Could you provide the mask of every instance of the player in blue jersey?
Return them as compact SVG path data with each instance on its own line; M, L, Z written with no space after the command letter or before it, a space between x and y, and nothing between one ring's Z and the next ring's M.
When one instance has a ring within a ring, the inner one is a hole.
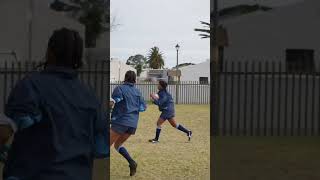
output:
M102 109L102 106L94 92L89 89L86 85L82 84L77 75L77 70L82 66L83 42L78 32L64 28L55 31L49 40L47 49L46 60L43 71L30 74L20 81L11 92L8 101L5 106L5 116L2 116L0 126L0 144L6 152L8 148L4 145L14 133L14 138L6 157L3 178L5 180L88 180L92 179L94 158L105 158L109 156L109 129L106 115Z
M134 71L128 71L125 75L125 79L123 84L115 88L112 94L111 107L114 106L111 117L110 143L110 148L114 143L114 148L128 161L130 170L130 176L132 176L136 173L137 165L136 161L134 161L123 144L130 136L135 134L137 128L139 117L139 113L145 111L147 107L145 102L140 92L134 85L136 82L136 75Z
M175 128L183 132L188 136L188 140L190 141L191 140L192 132L193 131L189 130L182 125L176 122L175 117L175 112L174 101L171 94L167 91L167 84L164 80L160 80L158 86L158 91L159 89L158 96L154 95L156 94L151 94L150 96L153 101L154 104L158 105L159 109L161 112L161 114L157 122L156 134L154 139L150 139L149 142L155 143L159 142L159 138L161 130L161 126L167 119L171 125Z

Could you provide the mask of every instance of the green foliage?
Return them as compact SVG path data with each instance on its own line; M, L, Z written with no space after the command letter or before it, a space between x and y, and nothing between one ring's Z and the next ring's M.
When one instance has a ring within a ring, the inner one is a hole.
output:
M139 77L143 69L147 67L148 66L147 62L147 58L140 54L136 54L138 55L130 56L125 64L130 65L134 67L137 71L137 74Z
M164 67L164 63L163 54L160 52L158 47L154 47L150 49L147 59L148 59L148 63L150 68L155 69L160 69Z

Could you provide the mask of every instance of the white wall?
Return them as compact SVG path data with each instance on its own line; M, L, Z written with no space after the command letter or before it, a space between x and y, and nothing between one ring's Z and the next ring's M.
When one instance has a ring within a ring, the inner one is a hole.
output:
M125 73L130 70L131 70L135 72L137 71L132 67L119 60L111 60L110 63L110 81L123 81L125 76Z
M17 52L18 60L22 61L29 60L29 40L30 34L32 39L31 44L32 60L41 60L45 55L48 40L54 30L63 27L71 28L78 31L84 39L84 27L74 20L65 16L61 13L55 12L49 9L49 0L0 0L0 20L1 24L0 33L0 51L9 51L13 50ZM0 56L0 62L2 59L1 54ZM29 30L31 24L31 33ZM33 11L30 11L32 6Z
M208 59L207 61L195 65L191 65L184 67L180 68L181 72L181 76L180 80L183 81L198 81L199 83L199 78L202 77L208 77L208 78L210 82L210 62Z
M222 22L228 31L230 46L225 48L225 57L235 60L234 57L247 57L242 60L250 60L255 57L260 58L262 57L267 58L275 58L275 60L285 60L285 51L287 48L296 49L314 49L317 57L320 57L320 41L319 37L320 27L320 0L308 0L306 1L286 6L276 8L270 11L254 13L235 18L224 22Z

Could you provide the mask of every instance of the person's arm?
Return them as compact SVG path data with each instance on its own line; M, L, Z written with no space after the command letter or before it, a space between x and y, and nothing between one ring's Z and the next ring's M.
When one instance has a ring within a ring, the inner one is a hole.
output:
M163 104L167 102L168 98L165 94L164 96L159 96L159 99L154 99L154 104L159 105L157 106L162 106Z
M106 114L106 113L101 107L97 107L97 111L94 123L94 146L95 144L94 153L94 157L97 159L101 159L106 158L110 156L109 145L109 131L108 120Z
M20 131L26 128L28 128L39 122L42 118L42 114L40 109L39 96L30 80L25 80L20 81L11 92L7 103L5 107L5 115L12 120L12 121L16 128L16 131Z
M15 131L16 133L17 128L14 122L9 118L2 114L0 114L0 147L6 144L13 135Z
M123 99L123 94L121 90L120 86L119 86L115 88L112 94L111 99L111 103L112 101L114 105L115 104L121 102Z
M140 93L140 103L139 112L143 112L146 111L147 107L147 105L142 95Z
M10 137L12 137L13 133L13 131L10 125L0 125L0 147L1 147L6 144L7 144L8 140L9 142Z

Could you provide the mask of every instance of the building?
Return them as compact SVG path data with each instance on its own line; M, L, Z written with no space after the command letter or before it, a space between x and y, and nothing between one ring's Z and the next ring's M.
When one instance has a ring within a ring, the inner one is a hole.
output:
M112 82L119 81L123 81L125 77L125 73L130 70L131 70L135 72L137 71L134 68L130 66L125 64L126 63L118 59L112 58L110 62L110 81Z
M0 37L0 61L4 59L24 61L28 60L39 61L44 59L48 40L54 30L63 27L71 28L78 31L84 39L84 27L72 18L69 18L62 13L55 12L49 8L49 3L52 1L46 0L27 0L23 1L19 0L2 0L0 3L0 20L1 24ZM13 51L16 55L16 58L10 55Z
M85 27L76 20L62 12L57 12L51 9L49 4L53 2L52 0L27 0L23 1L19 0L2 0L0 3L0 20L1 24L0 35L0 66L4 60L11 61L39 61L44 60L48 40L54 30L64 27L78 31L83 39L85 39ZM84 59L97 60L107 60L109 56L109 38L108 33L103 33L97 41L97 47L95 48L86 49Z
M293 67L301 67L300 71L320 70L319 64L320 50L320 41L318 37L320 30L320 0L306 0L304 1L298 1L285 6L274 7L271 11L261 11L229 19L221 22L223 26L227 29L229 42L229 46L224 48L224 61L255 61L260 60L279 61L285 63L290 72Z
M200 82L205 84L210 82L210 61L208 60L206 61L195 65L191 65L179 68L180 72L181 70L181 75L180 80L183 81L193 81Z

